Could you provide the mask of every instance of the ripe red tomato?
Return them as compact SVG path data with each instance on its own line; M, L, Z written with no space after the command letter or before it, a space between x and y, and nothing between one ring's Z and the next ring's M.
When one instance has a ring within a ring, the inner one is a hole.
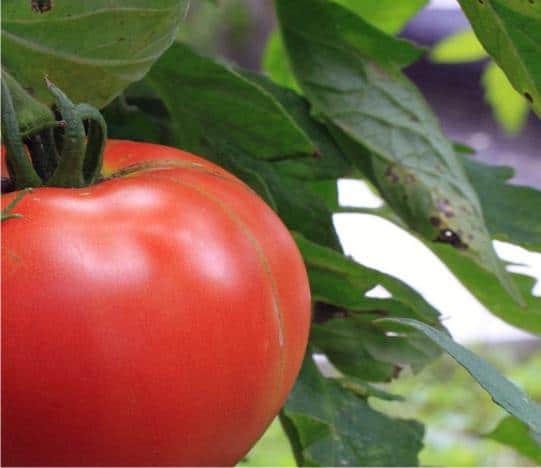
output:
M278 217L243 183L219 167L188 153L162 146L124 141L109 141L105 155L106 173L148 160L151 164L82 189L38 188L26 194L13 209L23 217L2 222L2 461L4 465L228 465L236 463L255 443L281 407L295 379L304 354L309 326L310 296L306 272L296 245ZM6 206L16 194L2 195L2 206Z

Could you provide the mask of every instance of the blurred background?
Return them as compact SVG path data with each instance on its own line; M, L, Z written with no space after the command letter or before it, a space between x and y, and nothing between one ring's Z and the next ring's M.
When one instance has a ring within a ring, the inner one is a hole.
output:
M463 143L476 150L475 157L490 164L512 166L516 172L513 183L541 188L541 122L529 111L524 98L514 91L501 71L484 53L455 0L433 0L406 26L400 35L428 48L424 58L407 69L406 73L416 83L435 111L446 134L454 141ZM511 327L488 312L449 272L425 246L387 221L368 215L339 214L334 218L345 252L364 264L401 278L419 291L442 312L444 322L456 340L472 348L538 401L541 401L541 339ZM406 376L386 386L388 390L404 396L407 401L398 403L371 400L372 405L394 416L418 418L426 424L425 448L421 453L421 465L484 466L526 466L534 464L510 449L480 435L490 432L504 416L504 411L492 403L489 397L453 360L443 357L416 376ZM191 8L178 37L206 55L218 56L251 70L259 70L266 42L275 25L272 0L192 0ZM293 466L294 460L279 423L275 422L263 438L240 465L246 466ZM498 254L511 264L510 269L538 278L534 293L541 296L541 255L501 242L495 242ZM361 181L343 180L339 183L340 202L347 206L376 207L382 202ZM387 293L382 289L373 291L374 296Z

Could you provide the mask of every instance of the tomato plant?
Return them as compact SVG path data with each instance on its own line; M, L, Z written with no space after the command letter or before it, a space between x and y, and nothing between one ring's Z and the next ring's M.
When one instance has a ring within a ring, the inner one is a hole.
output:
M398 403L389 384L406 373L415 374L444 352L455 358L509 415L489 436L536 460L540 458L541 406L451 338L441 312L420 293L434 290L435 275L419 276L419 292L401 280L350 257L336 216L373 221L416 239L485 307L498 318L533 335L541 333L541 300L524 265L508 268L493 240L508 242L537 253L541 250L541 191L512 182L513 169L488 165L472 157L475 151L442 130L465 128L473 120L466 143L488 145L486 118L467 114L455 98L452 79L439 80L446 88L443 126L417 87L418 72L406 70L427 51L408 40L400 32L428 0L347 0L199 1L179 0L95 0L91 1L2 1L2 143L5 148L2 189L2 464L233 464L248 451L276 414L299 466L406 466L419 464L422 447L431 441L418 413L415 419L402 419L412 402ZM533 0L457 0L471 29L454 36L466 60L489 59L482 81L495 114L513 132L528 124L528 135L541 112L541 2ZM338 189L344 178L378 196L375 207L344 206ZM417 272L418 265L382 246L399 271ZM364 224L349 239L366 247ZM238 55L247 43L249 51L244 69ZM394 401L385 412L375 399ZM441 43L431 58L442 60ZM213 49L217 57L200 54Z
M39 187L27 192L12 192L1 196L4 208L19 196L11 217L2 223L2 405L2 461L9 465L226 465L236 463L256 441L280 409L298 373L306 345L310 315L310 293L304 264L292 237L274 212L244 183L216 165L188 153L164 146L126 141L108 141L104 155L104 178L92 185L77 188Z

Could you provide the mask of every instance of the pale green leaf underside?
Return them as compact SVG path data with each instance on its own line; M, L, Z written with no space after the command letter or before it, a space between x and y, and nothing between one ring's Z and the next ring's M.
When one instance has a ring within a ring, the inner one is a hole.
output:
M541 62L539 58L541 54L541 2L525 0L486 0L480 1L458 0L481 43L506 74L512 84L519 93L527 97L535 112L541 116Z
M178 27L186 12L188 0L97 0L90 2L66 0L55 0L51 11L39 14L31 10L29 1L2 1L2 66L26 91L29 95L48 105L54 101L43 82L46 75L75 102L87 102L97 107L103 107L131 83L142 78L153 64L174 40Z
M495 368L475 354L453 341L448 335L428 325L413 319L382 319L381 322L390 321L410 326L423 333L437 344L450 355L469 372L472 376L492 397L493 401L517 418L527 424L529 428L536 432L541 433L541 405L532 400L515 385L503 377Z
M277 9L284 40L295 76L311 104L313 113L322 120L337 127L345 138L340 139L350 157L364 165L370 156L353 144L343 142L349 140L371 151L374 177L387 201L411 227L429 240L435 240L442 231L449 229L460 239L461 253L470 257L496 276L511 294L519 300L520 296L495 253L484 222L480 204L450 143L442 133L432 113L413 84L399 72L397 65L389 67L389 57L376 63L368 57L352 38L361 42L366 35L370 44L371 29L366 27L366 23L352 14L339 13L346 19L339 28L326 30L324 36L316 33L316 28L338 5L318 0L301 0L293 2L277 0ZM304 18L299 12L310 7L313 14ZM357 35L350 35L351 30L355 30Z

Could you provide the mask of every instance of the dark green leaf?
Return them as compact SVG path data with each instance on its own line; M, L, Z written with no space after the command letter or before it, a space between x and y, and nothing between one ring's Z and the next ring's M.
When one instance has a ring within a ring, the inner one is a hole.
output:
M262 88L243 77L231 68L199 55L181 43L175 43L155 65L145 79L145 83L162 99L171 117L172 139L170 143L199 154L205 154L205 140L218 140L229 143L255 157L262 159L278 159L301 154L312 154L316 148L278 101Z
M295 122L308 136L318 149L314 153L306 157L276 161L275 165L281 173L304 179L332 179L346 176L351 170L349 162L341 150L334 141L326 127L311 117L309 104L305 99L290 89L277 85L267 78L258 74L244 71L243 76L252 81L264 89L270 94L284 107Z
M453 341L448 335L428 325L413 319L391 318L380 321L391 321L412 327L426 335L450 355L469 372L472 376L490 395L495 403L502 407L512 415L527 424L530 429L541 434L541 405L533 401L515 385L503 377L495 368L475 354Z
M464 255L472 258L496 276L513 297L520 300L518 291L494 251L489 234L485 226L480 204L449 141L443 135L436 120L415 86L396 69L401 64L396 54L382 57L369 48L376 38L371 27L359 17L335 4L322 0L276 1L283 36L296 77L312 106L312 112L321 119L336 127L340 135L340 142L348 155L365 173L368 164L374 179L387 202L416 231L429 240L450 243ZM335 28L323 26L331 18L341 18L340 26ZM310 16L299 14L303 9L312 11ZM395 40L394 46L398 51L403 44ZM390 48L393 38L388 37L386 43Z
M431 342L421 335L404 337L389 333L394 327L375 325L373 321L381 317L393 316L418 318L426 322L439 326L437 311L418 294L401 281L377 271L363 266L337 252L309 241L296 233L295 238L307 266L313 299L316 303L311 336L311 342L326 354L334 365L343 373L370 381L385 381L395 377L400 368L408 365L414 370L418 370L440 353ZM378 285L383 287L393 296L387 299L367 297L366 293Z
M312 288L313 299L323 302L355 311L386 311L386 315L403 316L409 315L437 326L439 314L422 296L403 282L395 278L360 264L340 253L327 248L310 241L298 234L294 233L294 237L306 263L309 272ZM382 286L392 295L392 299L385 299L366 297L365 294L378 285Z
M340 250L340 244L332 223L332 212L328 210L323 201L307 188L304 181L281 174L275 166L275 162L264 161L253 158L234 147L219 141L209 141L208 148L205 156L234 173L255 189L269 204L275 208L279 216L289 228L300 232L313 241L320 243L333 249ZM255 186L253 177L256 173L258 177ZM262 193L259 189L262 183L265 187ZM272 199L271 203L264 193L269 194Z
M48 105L54 102L44 83L44 76L48 75L74 102L88 102L97 107L104 106L129 84L142 78L154 62L173 41L187 6L187 0L128 0L121 2L112 2L108 0L97 0L90 2L77 2L63 1L53 2L52 10L42 13L33 12L28 1L2 1L2 66L21 86L28 94L27 99L34 98ZM27 121L20 124L28 125Z
M22 136L26 136L34 131L38 131L56 124L54 115L51 109L44 104L32 98L20 85L20 84L4 71L2 71L2 80L6 80L6 82L10 91L20 130Z
M479 195L488 229L494 238L518 244L524 247L541 251L541 198L541 191L529 187L513 185L508 183L515 173L511 167L496 167L481 163L469 157L462 157L461 159L471 182Z
M292 441L292 446L300 466L410 466L418 464L418 452L422 449L423 428L421 424L415 421L393 419L372 409L367 402L345 388L337 381L324 378L317 369L309 353L305 359L301 373L282 413L282 419L285 423L286 432Z
M535 462L541 465L541 435L533 433L526 424L511 416L508 416L502 420L494 430L484 436L513 448L520 454L529 458Z
M484 47L504 71L512 84L518 92L527 98L535 112L541 116L541 62L539 58L541 51L541 2L533 0L485 0L479 1L465 0L458 0L468 18L477 36Z

